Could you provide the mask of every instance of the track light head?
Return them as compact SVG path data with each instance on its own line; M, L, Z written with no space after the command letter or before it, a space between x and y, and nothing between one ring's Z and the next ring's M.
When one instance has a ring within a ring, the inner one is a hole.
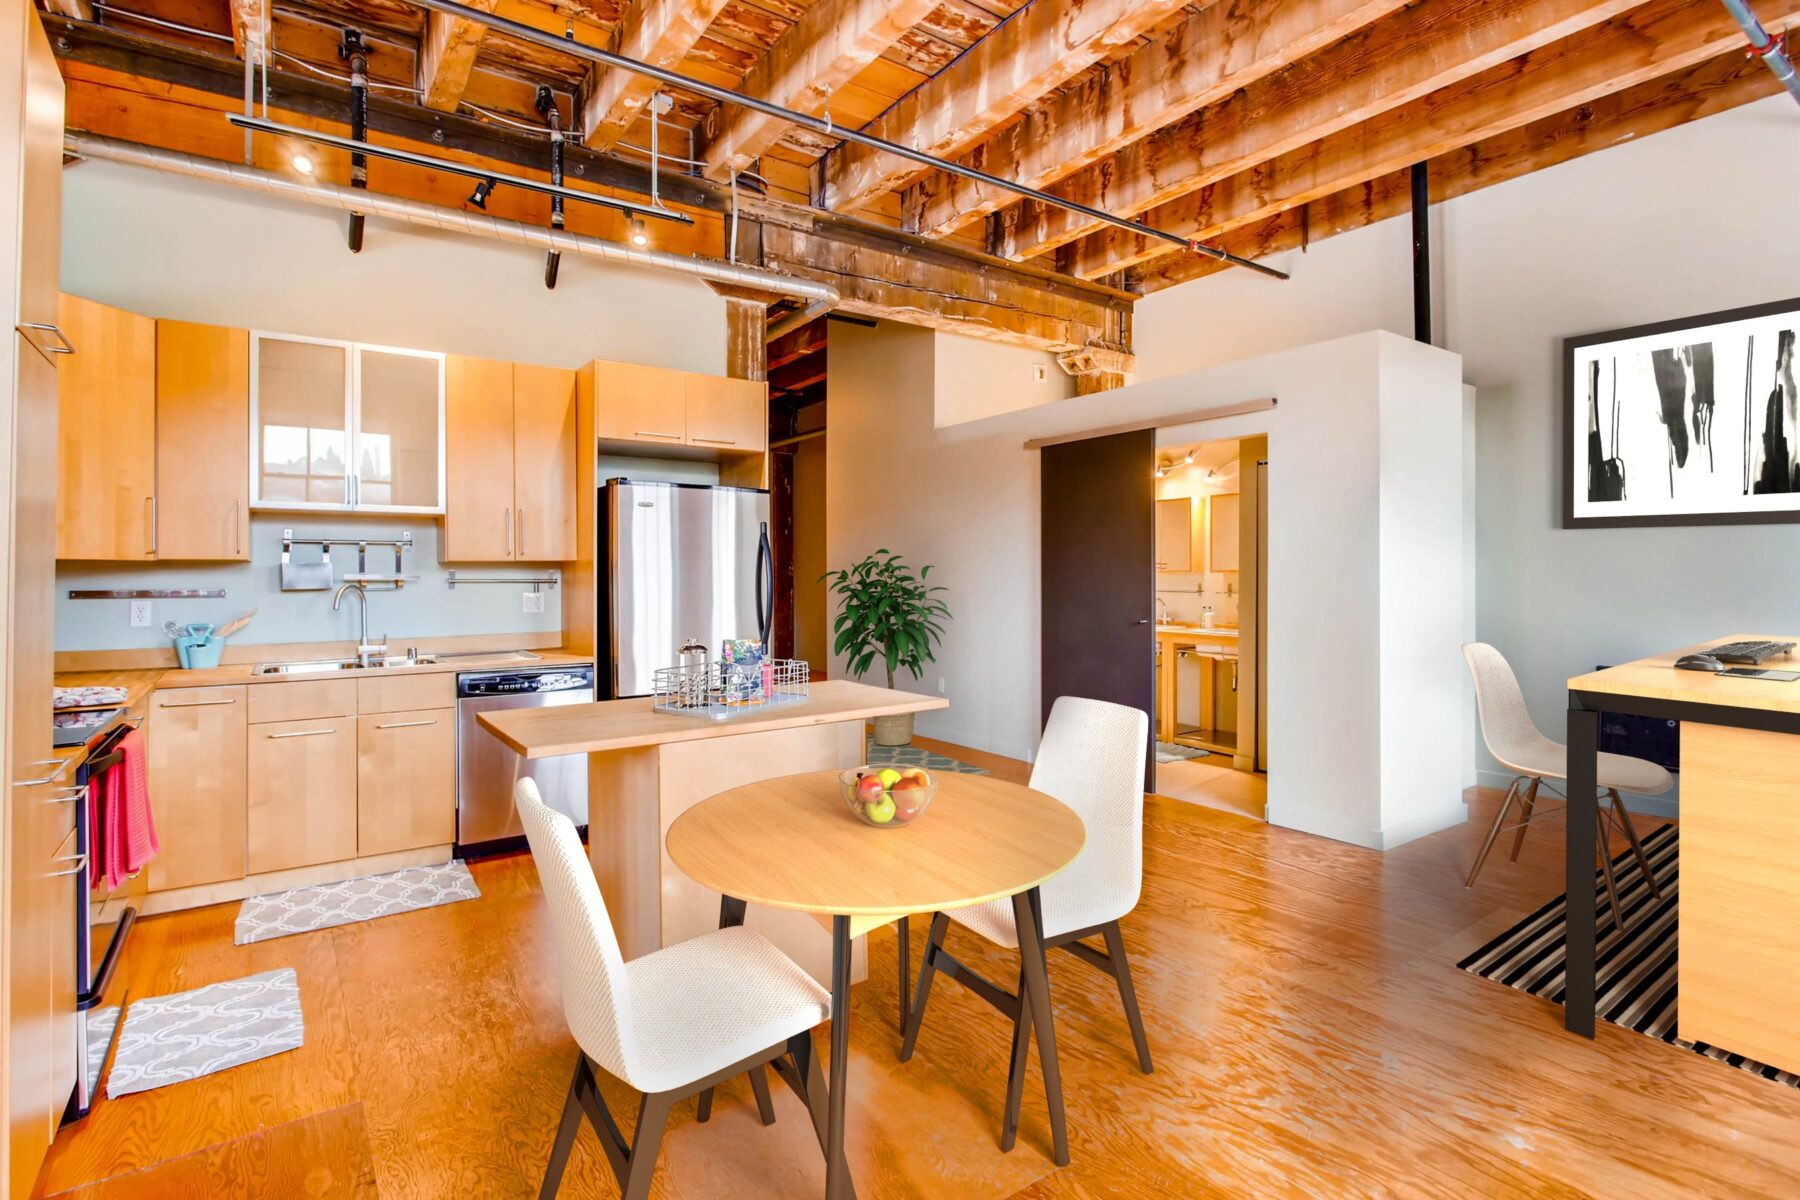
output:
M1190 450L1186 454L1183 460L1183 465L1191 465L1194 460L1194 453Z
M646 226L641 217L631 217L629 225L629 240L634 246L643 247L648 245L649 238Z
M316 165L311 157L303 152L292 155L291 164L296 171L309 176L314 174Z
M484 178L477 183L472 194L468 199L468 203L484 211L486 210L486 204L487 200L497 185L496 179Z

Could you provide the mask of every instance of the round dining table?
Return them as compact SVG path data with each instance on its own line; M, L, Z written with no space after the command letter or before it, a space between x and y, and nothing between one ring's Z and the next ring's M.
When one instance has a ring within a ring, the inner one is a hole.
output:
M835 770L774 778L725 791L689 808L670 825L665 844L671 861L694 881L721 894L721 925L741 924L747 903L830 917L833 938L829 1074L826 1129L822 1130L827 1200L854 1196L843 1151L852 938L915 914L941 912L1010 898L1021 948L1024 1001L1029 1003L1049 1109L1056 1161L1067 1163L1066 1129L1042 940L1039 886L1071 864L1085 843L1085 827L1076 812L1047 794L986 776L937 772L936 793L927 810L905 826L870 827L849 810Z

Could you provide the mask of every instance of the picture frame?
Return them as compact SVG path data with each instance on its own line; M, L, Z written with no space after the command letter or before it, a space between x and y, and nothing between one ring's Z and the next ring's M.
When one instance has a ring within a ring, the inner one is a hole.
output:
M1558 418L1562 451L1562 525L1564 529L1800 522L1800 400L1794 385L1800 374L1800 299L1792 299L1563 339Z

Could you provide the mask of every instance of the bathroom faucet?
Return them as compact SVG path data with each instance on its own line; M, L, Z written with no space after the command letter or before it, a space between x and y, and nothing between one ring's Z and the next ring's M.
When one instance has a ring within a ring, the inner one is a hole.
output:
M366 590L361 582L348 582L339 586L334 594L332 606L334 612L340 610L345 593L352 593L358 596L360 616L360 634L356 650L357 665L365 668L371 666L376 658L385 657L387 649L385 643L371 643L368 634L368 614Z

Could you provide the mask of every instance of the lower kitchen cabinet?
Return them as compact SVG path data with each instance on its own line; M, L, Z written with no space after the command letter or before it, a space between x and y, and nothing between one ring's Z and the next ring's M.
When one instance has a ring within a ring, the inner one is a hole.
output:
M455 836L455 710L449 708L364 715L358 718L357 813L357 851L364 856L452 843Z
M357 856L357 720L352 716L254 725L249 729L248 768L247 866L251 874L351 859Z
M161 849L147 866L149 890L157 891L242 878L246 873L246 686L159 690L151 698L146 742L148 777Z

